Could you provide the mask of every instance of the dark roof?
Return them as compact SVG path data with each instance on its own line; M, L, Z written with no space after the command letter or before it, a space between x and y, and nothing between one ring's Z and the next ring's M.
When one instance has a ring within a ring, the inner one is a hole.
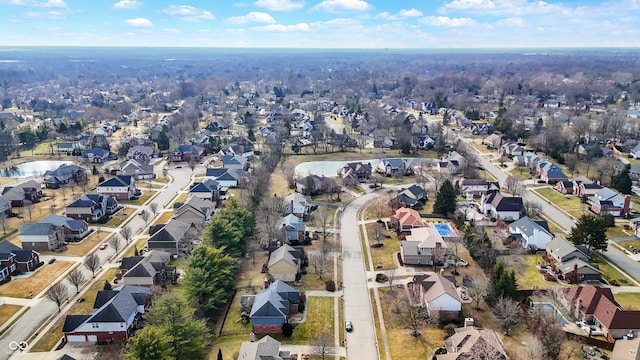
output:
M94 305L94 309L97 309L88 321L91 322L125 322L131 315L137 311L137 305L145 305L146 297L150 290L149 288L128 285L124 285L113 290L105 290L98 292ZM108 299L100 306L96 306L100 298L101 303L106 298ZM104 291L107 294L101 295Z
M63 333L71 332L78 328L78 327L91 317L91 315L67 315L62 330Z
M204 192L206 193L218 190L220 188L220 184L216 181L211 179L207 179L203 182L194 183L191 187L189 191L190 192Z
M66 354L64 354L64 355L57 359L58 360L76 360L76 359Z
M98 187L108 186L111 187L115 187L130 186L132 177L130 176L116 176L114 177L109 179L105 181L98 185Z
M47 235L54 231L55 231L55 225L48 223L38 223L36 224L24 224L21 229L20 235Z
M83 220L78 220L74 219L64 216L52 214L46 217L39 222L42 223L46 223L65 227L71 230L81 230L85 228L86 224Z

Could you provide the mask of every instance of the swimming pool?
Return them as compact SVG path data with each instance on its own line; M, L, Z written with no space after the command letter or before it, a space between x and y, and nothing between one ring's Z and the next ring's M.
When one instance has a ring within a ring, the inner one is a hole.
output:
M531 305L535 308L537 308L541 307L545 313L555 314L561 324L564 325L568 324L569 322L562 314L553 304L549 303L534 303Z
M434 223L434 226L438 232L442 237L451 237L455 236L455 233L453 229L450 224L446 223Z

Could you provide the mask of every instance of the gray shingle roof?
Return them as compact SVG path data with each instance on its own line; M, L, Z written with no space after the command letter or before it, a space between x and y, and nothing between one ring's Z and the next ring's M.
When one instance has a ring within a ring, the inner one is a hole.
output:
M55 230L55 225L48 223L39 223L35 224L24 224L21 229L20 235L32 236L39 235L47 235L51 233L51 232Z
M539 224L528 217L524 217L514 222L509 225L510 231L513 233L519 233L523 234L527 236L531 236L537 231L545 232L550 234L544 227Z

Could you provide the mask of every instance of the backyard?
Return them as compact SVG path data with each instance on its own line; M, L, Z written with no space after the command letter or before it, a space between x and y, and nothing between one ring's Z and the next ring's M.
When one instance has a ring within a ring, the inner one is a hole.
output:
M509 266L510 269L514 269L516 273L516 279L520 289L528 289L541 288L539 289L551 288L568 287L569 285L559 282L545 280L544 275L537 270L536 265L539 262L543 263L542 254L534 255L510 256L504 260Z

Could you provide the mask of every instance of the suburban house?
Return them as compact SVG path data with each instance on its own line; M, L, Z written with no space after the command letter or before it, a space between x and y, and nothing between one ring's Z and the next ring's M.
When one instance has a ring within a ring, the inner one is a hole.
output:
M190 161L200 161L202 157L204 152L204 148L194 145L180 145L174 150L169 154L169 159L171 162Z
M29 272L37 269L40 265L39 253L37 251L20 248L7 240L0 241L0 264L9 268L9 271L12 275L14 271Z
M344 186L353 186L359 183L367 182L371 176L372 172L372 168L370 163L365 164L361 162L351 162L346 164L341 168L337 172L340 177Z
M75 165L71 165L61 164L57 169L53 170L49 170L44 173L44 182L46 187L56 189L68 184L72 181L76 183L87 180L87 172L85 169Z
M105 343L113 341L126 342L142 325L141 318L145 311L145 306L150 304L150 289L146 287L133 286L124 284L112 290L103 290L98 292L93 308L93 312L89 315L67 315L62 330L65 340L70 343Z
M390 200L390 204L392 208L407 207L414 208L418 207L422 205L426 202L427 198L427 192L423 188L419 186L414 184L408 188L400 190L397 194L397 196Z
M291 281L295 281L297 276L301 270L301 259L296 256L301 251L287 244L284 244L273 251L270 254L267 266L269 274L273 277L274 280ZM301 254L305 254L303 250Z
M291 360L291 356L289 351L280 351L280 342L267 335L257 341L253 339L250 341L242 343L237 359L242 360Z
M161 156L158 150L151 146L135 145L130 147L127 153L126 158L132 160L140 160L138 161L145 164L149 163L152 158L155 158Z
M536 169L536 173L541 179L549 184L554 184L560 181L568 181L569 179L559 167L554 164L546 161L538 162Z
M248 170L249 165L248 163L248 159L242 156L236 156L223 156L221 159L223 166L223 168L232 169L244 170L244 171Z
M231 144L226 147L221 149L218 153L219 157L226 156L241 156L246 158L250 161L255 155L253 149L253 145L247 143L245 144Z
M293 243L300 242L304 241L306 228L304 223L302 219L292 214L289 214L280 219L277 223L276 227L281 229L285 236L286 241L289 241Z
M483 195L481 199L481 205L483 213L488 216L496 218L497 220L508 221L513 221L518 220L524 211L523 198L514 196L512 197L506 197L499 193L494 193L487 196Z
M2 195L6 200L10 202L12 207L21 207L25 205L25 201L35 203L39 202L41 197L43 196L41 184L33 180L29 180L14 186L8 186L4 187L2 191Z
M455 329L455 333L445 340L445 344L446 354L440 354L435 356L437 360L457 360L472 359L477 354L482 354L480 358L495 360L508 360L509 358L504 349L504 345L499 334L492 330L488 329L482 329L472 326L467 326Z
M584 246L577 247L567 240L561 237L555 237L554 239L547 243L546 250L546 259L552 263L559 263L566 262L572 259L577 258L581 259L584 261L589 261L588 251Z
M153 165L149 165L142 162L136 159L130 159L120 167L118 174L122 176L132 176L137 180L150 179L155 179L154 169Z
M235 188L237 187L249 178L249 174L245 171L240 169L214 168L206 168L205 178L217 181L222 187L231 188Z
M52 214L46 217L40 221L40 223L51 224L63 228L64 232L64 241L70 242L79 241L89 234L89 230L87 222L60 215Z
M311 201L311 197L300 194L301 193L294 192L284 198L282 207L282 211L283 215L293 214L294 215L301 218L310 214L314 206Z
M421 218L420 214L416 210L408 208L403 207L396 210L394 215L391 215L390 220L393 227L397 229L398 232L409 231L414 228L418 228L427 226L427 222Z
M491 182L485 179L463 179L460 184L461 195L462 194L467 197L480 197L483 195L487 195L501 191L500 190L500 186L498 182Z
M620 305L616 302L613 294L610 288L605 288L597 286L576 286L565 289L564 297L561 301L563 305L577 321L583 321L592 326L595 331L601 331L603 336L611 342L624 337L633 338L640 336L640 311L622 310Z
M297 179L295 184L296 192L302 193L306 195L314 195L318 194L327 193L337 190L341 190L337 183L333 178L311 174L301 178Z
M562 194L567 195L571 195L575 192L574 187L574 181L564 180L562 181L557 182L554 188L559 192Z
M630 150L630 155L635 159L639 159L640 157L640 141L638 144L631 149Z
M491 134L484 138L483 140L483 144L487 145L488 148L493 149L499 149L502 144L502 139L500 135L498 134Z
M141 286L164 286L175 282L177 278L176 268L170 265L171 254L163 251L156 250L152 250L141 256L136 256L123 258L119 268L120 272L120 276L126 285Z
M433 311L439 315L439 319L444 320L459 319L462 308L462 302L456 290L455 282L455 278L451 278L438 274L427 275L422 273L414 274L412 281L412 286L418 286L419 288L421 301L427 308L430 314Z
M132 176L115 176L97 185L96 189L98 193L106 196L110 196L118 200L128 200L132 198L136 195L135 178Z
M49 250L50 251L57 249L65 244L65 232L63 228L49 223L37 223L35 224L23 224L19 235L21 243L23 249L28 250L45 251Z
M564 238L556 237L547 244L545 259L550 263L551 267L557 274L559 279L566 280L573 283L584 281L599 281L602 273L596 264L589 263L588 250L583 246L576 247Z
M82 143L78 141L73 141L75 142L59 142L57 145L57 150L59 153L64 152L71 153L75 151L85 150L85 146Z
M186 223L194 225L200 225L209 220L215 211L216 203L194 196L190 196L185 203L174 203L174 214L172 218L173 219Z
M213 202L217 202L220 197L221 188L220 184L216 180L206 179L202 182L196 182L191 185L189 192L190 196L197 197L201 199L208 200Z
M610 214L617 217L624 216L630 213L631 209L631 195L622 195L612 189L606 188L602 188L589 198L591 211L601 216L608 214Z
M547 222L543 220L535 221L527 216L525 216L509 225L509 230L512 236L519 240L523 248L536 250L539 249L546 249L546 245L553 239L553 235L549 230Z
M376 170L376 171L386 176L403 176L408 174L411 170L407 165L404 159L398 158L392 158L390 159L381 159Z
M181 253L189 253L192 246L188 237L188 233L191 225L177 220L171 219L168 223L164 224L153 225L149 229L149 233L150 237L147 242L149 249L155 249L164 251L174 255Z
M250 314L253 327L253 332L257 334L266 333L282 333L282 325L288 322L289 315L298 312L298 306L301 300L300 292L282 281L276 280L265 289L255 295Z
M431 266L439 263L443 263L445 258L449 251L448 246L433 224L427 224L423 227L415 228L410 229L410 234L406 235L405 240L401 242L401 246L400 253L403 263L409 265L427 265Z
M597 183L593 182L589 182L583 181L578 184L574 180L574 195L582 197L583 196L591 197L595 195L599 191L604 187Z
M118 210L119 206L118 202L112 197L96 193L88 193L68 205L65 209L65 215L68 217L79 220L83 220L89 222L95 222L99 221L101 217L115 213Z
M3 214L10 215L12 209L11 202L7 200L7 199L0 195L0 214Z
M499 151L502 156L506 156L507 157L512 158L515 156L520 156L524 155L525 150L524 147L514 143L506 143L501 146Z
M82 157L86 161L92 163L102 163L113 160L117 160L117 154L105 149L99 148L93 148L83 152Z

